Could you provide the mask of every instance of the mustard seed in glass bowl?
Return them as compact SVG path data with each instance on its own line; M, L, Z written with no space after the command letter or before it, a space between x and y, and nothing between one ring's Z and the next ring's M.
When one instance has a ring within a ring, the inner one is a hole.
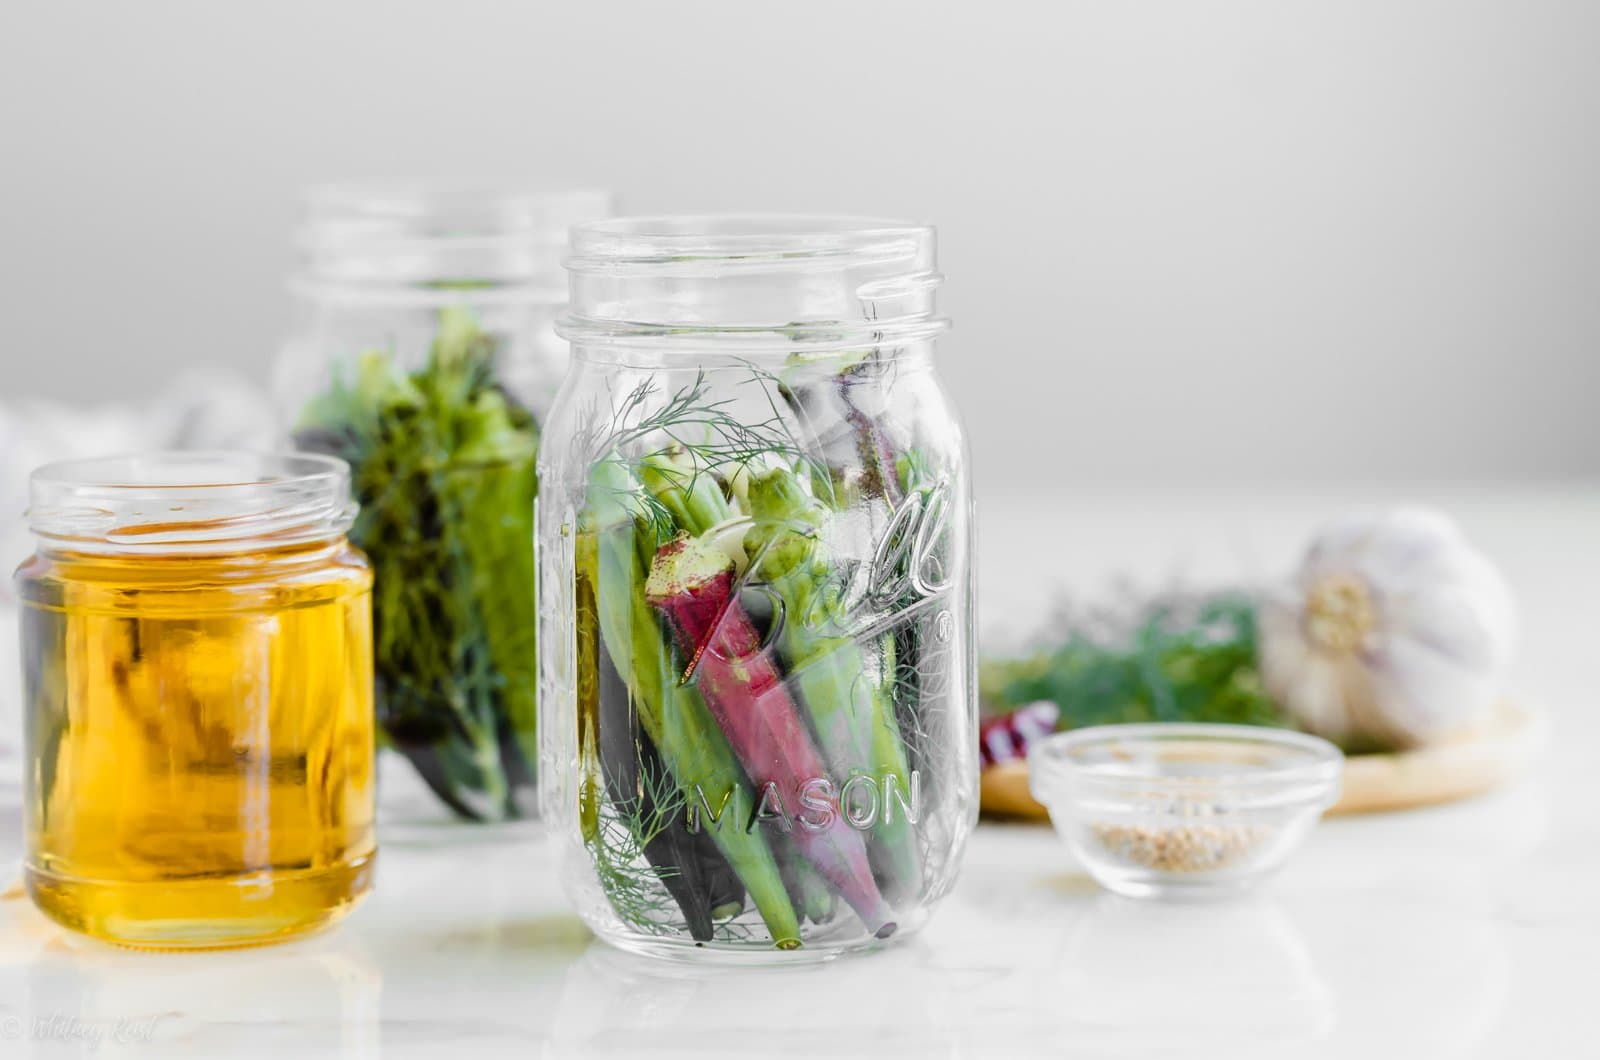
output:
M1034 796L1049 809L1054 827L1093 877L1111 891L1135 897L1213 897L1243 891L1281 866L1338 796L1343 765L1342 753L1326 740L1300 733L1250 726L1183 724L1142 724L1092 727L1055 734L1029 749L1030 781Z

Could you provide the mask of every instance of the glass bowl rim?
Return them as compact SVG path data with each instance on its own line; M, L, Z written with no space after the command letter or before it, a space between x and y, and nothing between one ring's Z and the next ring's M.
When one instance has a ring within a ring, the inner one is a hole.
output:
M1311 791L1335 791L1343 773L1344 755L1335 745L1317 736L1292 730L1246 725L1159 722L1092 726L1053 734L1032 744L1028 756L1033 791L1043 803L1075 789L1191 792L1256 791L1276 789L1308 791L1304 801L1316 801ZM1094 746L1116 743L1152 748L1182 741L1211 742L1218 746L1232 743L1257 749L1298 752L1289 761L1256 766L1240 763L1237 771L1194 776L1134 770L1076 761L1074 755Z

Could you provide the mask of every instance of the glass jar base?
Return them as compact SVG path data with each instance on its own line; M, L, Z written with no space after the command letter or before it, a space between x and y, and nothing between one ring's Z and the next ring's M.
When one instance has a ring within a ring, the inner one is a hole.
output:
M25 887L36 908L61 926L98 940L123 947L158 950L197 950L245 947L272 943L309 934L331 926L353 910L369 891L376 858L375 852L324 870L290 872L270 872L232 880L123 882L75 878L29 865L24 870Z
M587 924L603 942L624 952L652 958L684 963L743 966L799 965L824 963L852 954L883 950L915 935L928 920L928 909L898 919L896 931L887 938L878 938L857 930L822 931L812 935L796 948L784 949L747 942L698 942L682 938L642 935L632 932L612 929L611 925L592 921Z

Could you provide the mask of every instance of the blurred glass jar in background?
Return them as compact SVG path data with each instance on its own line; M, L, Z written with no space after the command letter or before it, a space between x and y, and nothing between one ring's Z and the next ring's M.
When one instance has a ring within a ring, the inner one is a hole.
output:
M491 193L466 189L334 187L311 192L298 235L297 320L275 371L274 389L295 446L348 460L361 513L350 535L373 562L377 712L383 742L405 756L435 795L462 818L492 822L532 814L536 752L536 625L532 517L540 423L566 362L565 348L551 328L565 295L560 259L569 225L609 214L605 193Z
M152 948L205 948L267 941L310 931L343 915L369 890L374 858L374 741L368 565L345 537L354 514L346 465L323 456L167 452L47 465L31 475L29 521L38 549L17 571L24 668L26 887L36 906L61 925L109 941Z
M977 810L971 503L963 432L934 368L937 275L932 228L862 218L753 217L624 219L573 228L570 311L561 325L574 350L540 459L541 793L544 814L560 840L563 883L582 917L603 938L626 949L662 956L811 960L916 931L951 887Z

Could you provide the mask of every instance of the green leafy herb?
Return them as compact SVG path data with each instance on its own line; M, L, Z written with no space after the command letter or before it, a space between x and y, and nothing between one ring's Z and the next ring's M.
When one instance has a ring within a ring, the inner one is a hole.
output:
M1129 619L1114 615L1069 621L1067 630L1053 644L1017 658L985 660L979 675L984 706L990 713L1005 713L1035 701L1048 700L1060 706L1059 728L1118 723L1179 721L1287 726L1286 715L1264 692L1256 667L1256 623L1254 602L1243 593L1227 592L1195 599L1160 599L1138 605Z
M383 350L364 353L350 381L340 379L304 409L294 433L298 446L344 458L353 468L353 488L362 508L350 536L370 557L375 571L374 624L379 716L387 740L412 760L422 777L446 804L465 817L491 820L519 815L517 792L530 788L536 757L536 681L533 522L538 436L534 418L497 384L494 369L496 343L464 308L441 311L437 336L423 368L407 374Z

